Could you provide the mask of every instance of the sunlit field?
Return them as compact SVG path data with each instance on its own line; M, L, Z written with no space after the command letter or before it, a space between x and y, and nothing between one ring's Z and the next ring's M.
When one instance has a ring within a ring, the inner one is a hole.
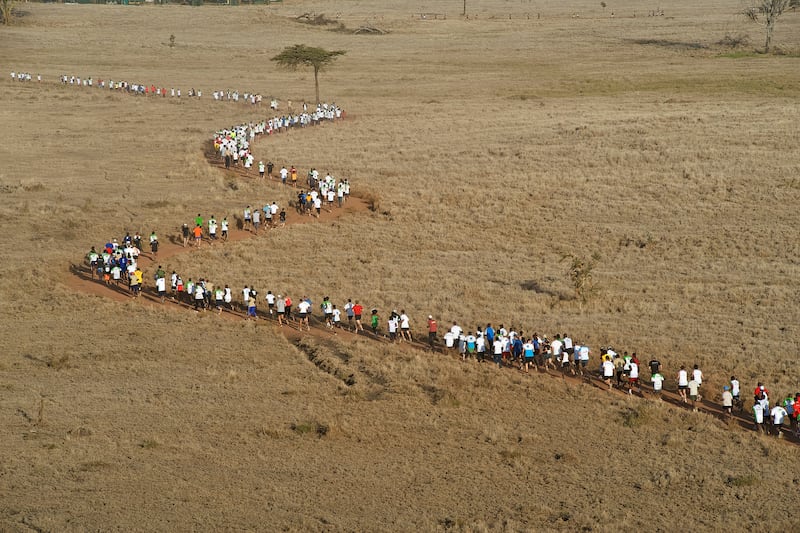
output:
M427 316L472 330L489 322L547 335L566 332L591 346L595 370L601 345L660 359L671 391L680 364L704 369L704 396L717 403L732 373L740 379L745 401L758 380L767 384L776 399L798 391L800 204L800 56L800 13L788 11L776 23L773 54L763 55L764 27L745 20L738 3L681 1L659 13L636 2L467 1L467 18L461 2L287 2L265 6L109 6L21 4L18 24L0 28L3 142L0 146L1 242L0 391L3 459L0 463L0 530L135 530L436 531L648 530L799 529L786 496L797 492L796 446L673 405L607 392L594 384L529 374L346 334L283 332L271 321L249 321L82 290L70 270L91 248L128 232L157 233L169 244L195 215L240 218L243 207L275 200L290 211L295 191L211 165L204 154L215 130L271 116L269 107L212 100L214 90L254 91L279 100L281 110L314 100L313 72L282 70L269 58L298 42L347 52L320 75L321 99L345 108L347 119L258 140L256 158L347 178L372 206L165 258L164 269L232 286L236 297L244 284L320 303L325 295L341 306L350 297L385 316L394 308L407 310L415 336L424 337ZM61 74L182 88L184 97L145 97L59 84ZM567 274L571 257L595 259L592 290L580 299ZM11 82L10 71L42 74L43 82ZM325 14L333 23L315 26L296 17ZM384 34L353 34L365 25ZM185 98L190 87L202 91L202 98Z

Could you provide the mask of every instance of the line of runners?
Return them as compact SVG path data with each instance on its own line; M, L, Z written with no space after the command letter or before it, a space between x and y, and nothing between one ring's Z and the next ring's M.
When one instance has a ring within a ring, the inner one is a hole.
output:
M279 327L290 326L309 331L314 320L330 331L348 330L358 335L367 334L362 321L367 320L371 337L392 342L420 343L412 332L410 316L403 310L392 310L382 319L378 308L367 309L356 299L350 298L340 307L325 295L320 304L320 317L315 317L313 300L305 295L296 302L287 294L266 290L263 301L267 310L258 310L259 292L253 284L241 288L241 303L234 303L234 290L227 284L214 285L206 276L185 281L175 270L169 276L160 264L153 275L153 292L162 303L169 300L189 306L197 312L212 310L217 312L242 313L247 320L274 320ZM611 347L601 347L599 365L591 370L591 348L583 342L576 342L566 333L551 336L525 333L501 324L496 328L490 324L465 331L455 320L442 337L443 347L439 341L439 324L430 314L426 321L427 347L433 350L442 349L458 353L463 361L491 362L500 367L516 368L521 371L559 369L563 372L602 380L610 390L614 387L641 394L641 363L636 353L618 353ZM142 235L127 233L120 243L114 238L97 252L94 246L87 256L92 275L108 285L127 286L133 297L139 297L146 281L137 261L142 249ZM797 435L800 410L800 393L789 395L771 405L768 390L759 382L754 393L753 417L756 429L782 436L781 428L788 423ZM313 214L312 207L319 213L322 202L328 201L327 209L343 205L349 194L349 184L344 180L338 182L329 175L322 179L312 168L308 175L309 190L298 193L297 211ZM226 216L220 222L212 215L206 223L198 213L192 231L186 223L180 230L184 247L193 241L198 247L205 239L212 244L219 238L226 241L231 230ZM265 227L279 227L285 225L285 211L274 202L267 202L262 209L248 206L243 210L243 230L257 234L263 218ZM702 399L703 373L696 364L690 371L682 365L675 376L679 399L694 408ZM250 142L265 132L264 123L252 123L217 132L214 139L216 148L232 142L249 154ZM744 410L739 381L733 375L721 393L723 411L730 417L735 409L741 414ZM661 370L661 363L655 357L648 362L652 395L660 398L667 380ZM151 258L157 262L158 236L154 230L148 238ZM283 166L279 177L285 186L289 175L294 186L297 180L296 169L288 170ZM258 175L273 178L271 161L268 172L260 161Z
M278 133L284 133L291 129L318 125L325 121L331 122L346 117L345 112L335 104L321 103L310 111L304 102L303 109L301 113L276 116L253 122L241 124L217 131L213 138L213 144L214 150L224 162L227 169L241 165L248 170L254 166L255 158L250 149L252 143L259 137L264 135L268 136ZM266 172L269 178L273 178L274 165L271 161L266 164L260 160L258 164L259 175L263 178ZM290 170L283 167L280 172L282 182L286 185ZM292 184L296 186L297 176L297 170L292 166L291 174ZM312 184L309 180L309 187L313 188ZM314 169L310 169L310 176ZM317 174L314 179L319 179Z
M193 87L184 92L181 88L161 86L151 83L133 82L87 76L62 74L58 78L60 85L67 86L104 89L122 92L134 95L179 98L183 96L202 98L203 92ZM258 92L226 89L213 90L211 94L214 101L241 102L256 106L260 106L263 100L262 94ZM43 82L42 74L33 75L29 72L10 71L11 81L32 81ZM269 97L269 107L276 112L281 104L278 99ZM301 102L302 113L312 112L306 103ZM289 114L293 114L293 105L290 99L287 104Z
M392 342L419 343L419 336L412 332L411 319L404 309L391 311L382 319L378 308L367 310L359 300L350 298L340 307L328 296L323 297L316 316L313 300L305 295L296 302L287 294L266 290L263 299L265 310L259 309L259 291L253 283L240 289L241 300L235 303L234 290L227 284L214 285L206 276L185 280L175 270L168 274L160 264L153 275L152 293L162 302L169 300L187 305L197 311L240 313L248 320L273 320L280 327L289 326L308 331L314 321L334 333L343 330ZM426 321L427 345L431 350L443 349L458 354L463 361L491 362L502 368L515 368L526 373L533 369L540 371L560 369L566 373L600 379L611 389L616 388L642 394L641 362L636 353L618 353L611 347L600 347L600 365L591 370L591 348L583 342L574 342L568 333L541 336L537 333L528 336L521 330L501 324L495 328L491 323L465 331L455 320L439 341L439 324L430 314ZM139 296L145 284L145 278L138 264L142 238L138 233L132 236L128 232L120 244L115 238L104 245L99 253L93 248L86 257L93 275L108 285L127 287L134 299ZM753 416L758 430L781 435L781 428L788 423L796 433L800 404L800 393L789 395L771 405L769 391L759 382L754 393ZM704 376L696 363L691 371L681 366L675 377L679 398L693 408L702 400L701 392ZM722 391L723 409L730 417L735 407L740 415L743 411L740 384L734 375ZM667 380L657 359L653 357L648 363L652 394L659 398ZM195 244L199 246L204 237L212 244L217 240L216 221L212 215L208 222L209 231L205 236L198 230L205 223L199 214L195 221ZM151 259L157 261L158 237L154 231L149 237ZM258 221L252 222L252 211L245 209L244 215L251 213L250 224L242 230L257 233ZM230 229L223 218L220 240L227 240ZM184 223L182 234L184 247L189 241ZM277 204L264 206L264 212L272 212Z

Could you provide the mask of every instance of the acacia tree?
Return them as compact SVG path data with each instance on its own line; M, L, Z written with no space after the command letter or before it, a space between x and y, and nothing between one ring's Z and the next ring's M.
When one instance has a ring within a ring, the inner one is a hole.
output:
M757 4L745 10L744 13L747 18L754 22L765 24L766 36L764 52L769 54L775 24L780 16L791 6L797 5L797 0L760 0Z
M13 10L17 0L0 0L0 16L2 16L2 21L4 25L8 25L12 24L13 18Z
M319 71L331 64L337 57L345 54L345 50L334 50L330 51L317 47L310 47L302 44L298 44L290 47L287 47L279 54L270 59L276 62L283 67L294 70L301 66L309 66L313 68L315 85L316 103L320 102L318 77Z

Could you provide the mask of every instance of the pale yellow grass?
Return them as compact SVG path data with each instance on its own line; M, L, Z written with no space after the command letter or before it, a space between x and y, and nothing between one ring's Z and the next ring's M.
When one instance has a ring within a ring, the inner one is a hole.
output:
M761 34L725 2L666 6L666 17L641 17L639 3L467 2L477 20L459 20L460 5L285 2L251 9L29 5L20 26L0 31L5 70L24 69L53 79L63 72L200 89L258 89L286 101L313 95L312 75L277 70L268 59L283 46L301 42L349 51L330 71L322 73L321 94L343 106L353 119L321 128L272 137L255 148L262 158L350 178L355 188L380 196L380 209L331 223L302 224L266 236L172 258L164 267L215 281L343 303L348 296L379 308L406 308L419 331L428 313L472 327L490 321L548 334L567 331L596 349L605 343L663 361L670 379L677 364L701 363L715 392L733 371L742 379L745 391L760 378L781 394L797 389L798 59L772 56L731 60L714 43L728 33ZM422 530L719 530L720 522L745 528L768 521L775 530L795 530L798 522L783 510L785 495L795 491L794 449L664 405L647 407L594 390L361 341L318 341L325 369L310 360L307 347L298 347L263 323L239 323L73 293L63 285L69 263L127 228L168 236L197 213L234 216L246 205L289 196L272 186L231 179L204 165L202 147L214 130L257 117L249 107L202 101L145 99L45 86L11 84L3 72L0 118L15 141L0 144L3 238L1 387L7 397L0 518L9 530L32 526L54 531L114 526L124 529ZM599 292L582 308L572 298L561 257L565 252L602 257L595 274ZM290 17L308 11L338 13L349 28L366 22L392 30L385 36L351 36L296 24ZM790 51L800 48L797 14L787 14L777 25L776 44ZM448 9L447 21L420 21L412 13ZM662 39L664 45L637 45L635 39Z

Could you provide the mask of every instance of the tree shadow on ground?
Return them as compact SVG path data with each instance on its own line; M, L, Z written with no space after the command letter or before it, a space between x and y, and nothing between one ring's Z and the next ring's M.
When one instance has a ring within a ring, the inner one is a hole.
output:
M642 45L654 45L672 49L683 50L687 50L708 49L708 46L700 43L694 42L675 41L664 39L625 39L625 42Z

